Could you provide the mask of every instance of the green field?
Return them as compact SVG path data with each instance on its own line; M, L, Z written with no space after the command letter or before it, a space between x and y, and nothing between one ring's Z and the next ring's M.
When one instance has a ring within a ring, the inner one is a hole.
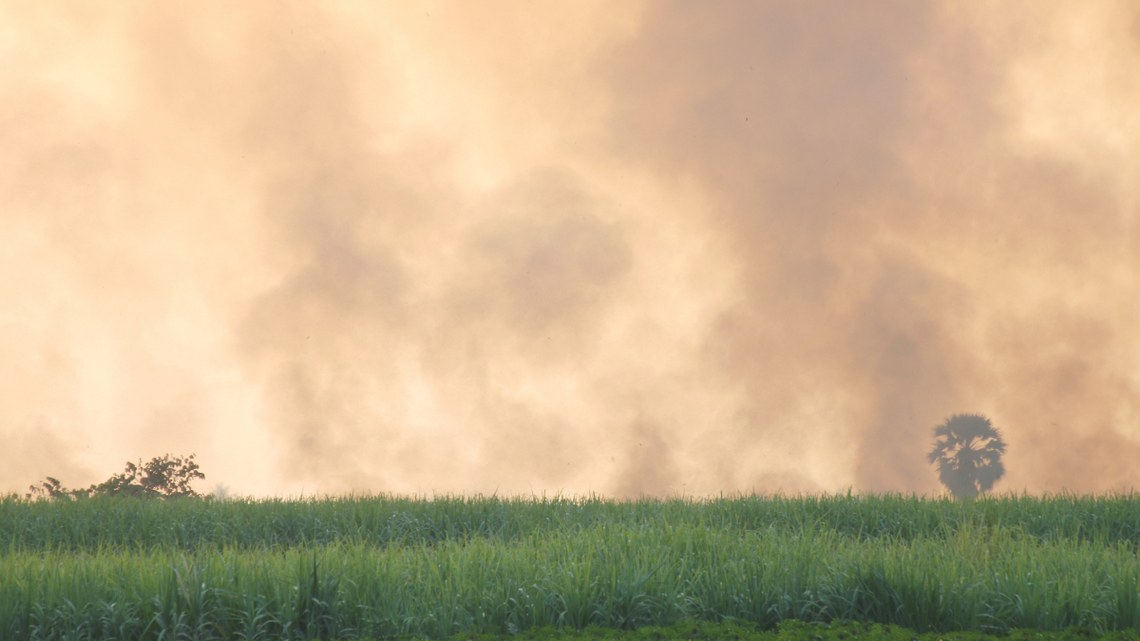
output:
M991 497L969 502L910 497L861 495L787 498L751 496L702 501L664 500L445 498L415 500L388 497L249 501L100 499L31 502L9 498L0 502L0 639L227 639L451 637L459 633L523 634L550 627L568 635L577 630L631 630L674 625L742 625L751 630L791 630L789 620L835 624L845 621L894 625L921 633L963 631L1004 634L1016 629L1059 631L1078 626L1095 635L1140 627L1140 495L1085 497ZM677 635L701 636L697 627ZM837 639L859 636L839 631Z

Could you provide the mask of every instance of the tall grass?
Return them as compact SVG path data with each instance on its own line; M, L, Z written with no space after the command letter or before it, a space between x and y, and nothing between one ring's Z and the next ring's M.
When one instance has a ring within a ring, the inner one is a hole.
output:
M1140 522L1140 496L992 497L970 503L890 496L746 497L706 501L658 500L447 498L425 500L373 497L296 501L180 501L96 500L69 502L0 501L0 639L278 639L416 636L439 638L470 630L514 632L547 625L580 629L590 624L623 629L681 621L739 619L770 627L783 620L828 621L843 619L896 624L923 631L1036 629L1059 630L1076 624L1104 631L1140 627L1140 568L1136 540Z
M948 537L964 528L997 528L1041 540L1074 539L1080 541L1140 545L1140 494L1095 496L1056 495L1043 498L1012 495L989 497L967 502L896 495L770 497L744 496L703 501L646 499L629 503L604 499L460 497L417 499L381 496L298 500L224 501L173 500L164 502L132 500L30 501L0 498L0 551L87 550L110 548L197 550L202 547L256 549L271 546L322 545L337 542L379 545L409 545L484 538L515 542L535 533L577 531L604 525L696 526L745 531L773 527L786 531L807 533L828 530L862 539L889 538L900 541Z
M781 620L830 621L840 619L893 623L920 630L1004 630L1021 627L1056 630L1077 624L1103 630L1132 628L1140 624L1140 561L1126 545L1098 546L1071 540L1042 542L997 531L964 528L948 539L864 540L826 530L811 536L769 527L745 532L689 525L654 527L622 524L531 536L513 543L484 539L412 547L347 544L262 551L210 549L188 554L172 550L14 553L0 559L0 636L6 639L321 638L391 637L401 635L440 638L462 631L496 629L509 632L547 625L580 628L590 625L627 629L647 625L666 625L688 618L719 620L731 617L773 626Z

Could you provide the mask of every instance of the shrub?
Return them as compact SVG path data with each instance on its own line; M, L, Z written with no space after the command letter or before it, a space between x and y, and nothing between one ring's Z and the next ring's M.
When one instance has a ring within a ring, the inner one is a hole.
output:
M192 454L186 458L167 455L154 458L144 465L140 459L138 465L128 462L123 472L112 476L105 481L85 489L67 490L57 478L49 477L39 484L31 486L27 498L47 499L52 500L67 498L121 496L144 498L197 498L201 496L189 485L193 480L205 478Z

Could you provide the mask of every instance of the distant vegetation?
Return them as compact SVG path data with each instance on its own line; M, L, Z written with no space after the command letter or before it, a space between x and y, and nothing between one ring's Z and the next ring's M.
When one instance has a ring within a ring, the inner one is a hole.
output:
M64 487L58 479L49 476L41 484L31 486L26 499L65 499L119 496L139 498L197 498L201 496L189 485L193 480L206 478L194 460L194 455L184 458L167 455L156 457L144 465L140 460L138 464L127 462L124 472L112 476L102 483L92 485L88 488L71 490Z
M436 498L356 497L293 501L0 500L0 639L279 639L434 638L495 633L527 639L589 628L629 630L691 622L740 627L741 632L778 629L784 639L896 638L900 629L928 632L969 631L1006 634L1019 627L1054 631L1084 625L1084 637L1140 627L1140 495L1088 496L984 496L970 502L891 495L746 497L705 501L663 500ZM842 627L843 620L883 624L882 629ZM792 625L790 619L832 625L828 628ZM614 638L595 629L590 638Z
M927 459L937 467L940 481L956 498L972 498L991 489L997 480L1004 476L1005 470L1001 458L1007 447L999 432L986 417L974 414L959 414L951 417L944 423L934 428L935 443Z

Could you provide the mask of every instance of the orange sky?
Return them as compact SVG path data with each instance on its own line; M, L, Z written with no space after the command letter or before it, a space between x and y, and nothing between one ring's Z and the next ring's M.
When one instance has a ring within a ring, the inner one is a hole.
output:
M18 491L48 474L76 487L103 480L131 460L195 452L211 486L262 496L344 492L659 495L747 492L940 491L926 458L933 427L955 413L984 413L1003 431L1009 448L1000 491L1102 491L1133 487L1140 472L1140 227L1140 12L1132 2L911 3L582 2L556 4L511 2L287 3L0 3L0 489Z

